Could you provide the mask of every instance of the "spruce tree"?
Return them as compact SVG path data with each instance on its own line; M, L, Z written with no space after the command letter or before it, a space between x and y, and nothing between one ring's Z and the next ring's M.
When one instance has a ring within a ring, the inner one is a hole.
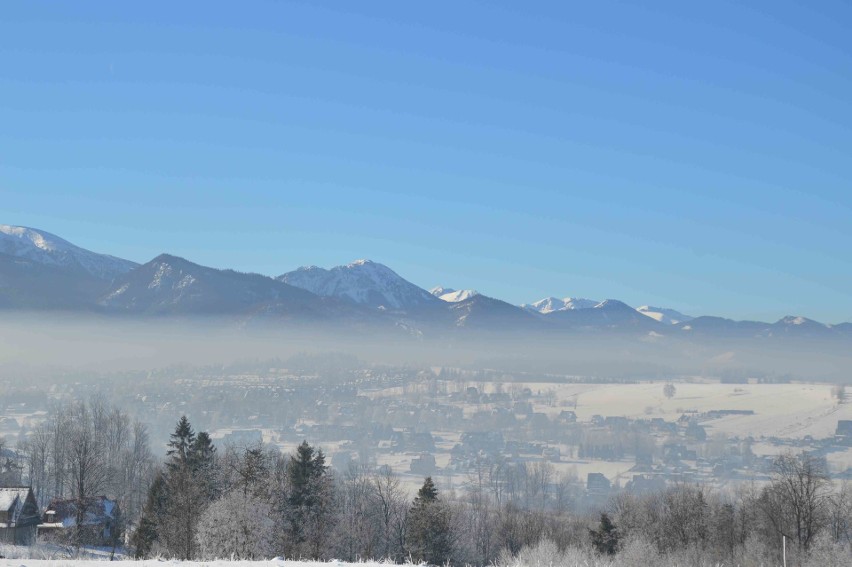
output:
M425 562L435 565L443 565L450 559L451 549L449 508L439 499L438 492L431 477L427 477L417 495L410 510L407 541L412 558L416 562Z
M334 519L331 513L332 489L331 480L322 450L316 450L305 441L297 449L296 454L290 458L287 467L287 474L289 482L289 494L287 500L287 513L289 521L289 539L294 548L292 552L316 558L322 553L322 543L327 536L329 525Z
M218 495L216 479L216 448L213 444L208 432L200 431L190 447L189 460L189 466L196 481L208 502L212 502Z
M171 458L168 465L171 468L184 465L188 463L193 446L196 441L196 436L187 417L183 415L176 426L175 432L170 435L170 440L168 444L169 449L166 454Z
M168 444L167 461L164 470L150 488L142 520L133 540L137 556L149 554L155 542L166 551L178 558L188 560L196 556L195 529L200 515L215 496L215 449L208 434L204 431L196 435L187 417L183 415L178 422Z
M589 530L593 547L602 555L614 555L617 551L619 540L619 535L617 529L614 524L606 513L601 513L600 524L596 530Z
M168 503L168 493L165 479L162 474L158 474L150 486L145 504L144 504L139 525L131 537L131 544L134 549L134 555L136 559L142 559L148 556L158 538L158 527L163 524L163 519Z

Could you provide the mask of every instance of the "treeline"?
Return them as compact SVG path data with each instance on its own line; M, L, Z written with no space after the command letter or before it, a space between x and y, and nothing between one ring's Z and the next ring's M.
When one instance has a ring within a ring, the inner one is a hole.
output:
M777 461L773 481L760 487L744 485L735 493L719 494L699 485L678 485L648 495L618 494L598 519L555 504L559 480L546 465L527 467L480 466L460 491L441 495L429 477L411 502L391 471L354 467L336 476L325 463L325 455L304 442L292 456L261 446L238 449L229 446L219 455L204 432L196 435L186 418L181 419L171 439L166 463L152 485L133 544L138 557L158 555L188 559L226 557L249 559L277 556L355 561L360 559L484 565L503 562L551 544L560 554L572 550L596 561L617 560L621 555L643 553L659 563L668 558L692 565L780 563L782 537L788 539L787 558L804 563L817 549L823 558L826 549L852 560L852 494L846 486L834 487L825 470L824 461L805 455L782 455Z
M593 516L579 509L580 488L574 478L557 474L549 463L511 463L477 459L467 479L457 490L440 492L428 477L413 500L390 469L353 466L344 473L332 473L322 452L305 442L290 456L270 447L215 447L207 432L196 432L185 417L178 422L160 465L151 455L145 428L115 409L96 401L83 404L60 405L18 447L24 462L22 481L31 483L38 493L82 500L101 493L121 502L131 550L139 557L214 558L256 559L274 557L355 560L364 559L481 565L531 562L608 564L780 565L784 538L789 565L852 565L852 489L830 481L823 460L807 455L782 455L777 459L771 482L757 484L742 483L731 492L718 492L701 485L679 484L650 494L617 493L601 513Z

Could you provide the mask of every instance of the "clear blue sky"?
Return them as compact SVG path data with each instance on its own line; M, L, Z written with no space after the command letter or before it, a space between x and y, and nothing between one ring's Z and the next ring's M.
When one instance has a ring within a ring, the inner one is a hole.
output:
M144 262L164 250L209 265L276 275L304 264L331 266L363 257L381 261L421 286L469 287L519 304L549 295L621 299L629 303L670 306L690 313L770 320L797 313L832 323L852 319L852 3L839 1L791 2L760 2L608 2L135 2L3 2L0 28L0 222L39 227L85 247Z

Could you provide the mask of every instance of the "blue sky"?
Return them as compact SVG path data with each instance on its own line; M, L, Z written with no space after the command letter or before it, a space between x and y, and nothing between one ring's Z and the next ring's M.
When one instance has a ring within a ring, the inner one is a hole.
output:
M852 3L826 2L650 2L466 2L5 2L0 31L0 222L46 229L82 246L143 262L166 250L204 264L276 275L304 264L330 266L365 257L387 264L416 284L472 288L516 303L570 295L674 307L689 313L772 320L792 313L832 322L852 319L852 38Z

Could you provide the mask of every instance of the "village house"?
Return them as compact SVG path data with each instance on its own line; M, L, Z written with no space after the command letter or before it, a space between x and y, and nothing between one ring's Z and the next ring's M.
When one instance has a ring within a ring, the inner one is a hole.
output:
M40 520L38 506L33 491L28 487L15 486L17 487L0 487L0 542L16 545L32 545L36 538L38 525Z
M89 544L100 545L111 545L120 535L120 511L117 502L104 496L98 496L84 499L82 512L80 508L80 501L73 499L53 499L47 507L42 517L42 523L38 526L39 535L46 538L58 538L69 537L74 529L74 536ZM79 530L77 530L78 518L82 516Z

